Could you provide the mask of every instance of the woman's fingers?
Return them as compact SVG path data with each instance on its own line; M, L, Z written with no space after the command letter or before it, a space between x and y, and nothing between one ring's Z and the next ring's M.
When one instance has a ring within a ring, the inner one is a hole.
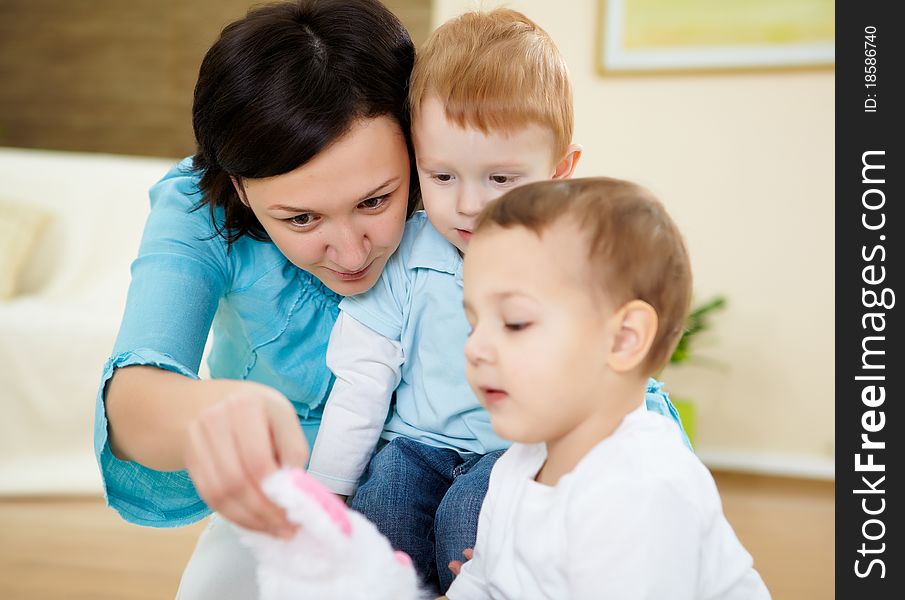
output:
M293 407L284 397L280 399L273 399L269 405L270 409L268 413L270 430L273 436L273 442L276 453L276 459L280 466L290 466L300 468L306 468L309 456L309 446L299 423Z
M255 506L255 486L245 473L235 444L233 431L234 419L230 412L229 400L200 416L198 426L202 439L197 442L198 453L205 456L203 478L205 485L199 488L199 493L211 508L219 512L228 519L246 528L261 531L271 531L273 526L259 506Z
M276 458L276 451L267 409L263 400L249 396L238 396L230 399L230 413L233 420L232 432L238 453L237 459L240 464L249 483L247 501L249 507L268 521L270 531L276 535L284 537L291 536L295 530L295 526L289 522L283 509L269 500L260 490L260 482L279 468ZM292 419L297 418L292 410Z
M248 529L267 532L284 537L292 535L294 528L286 518L284 510L271 502L260 490L260 481L277 467L264 396L244 393L229 398L203 412L190 428L186 460L186 465L199 493L208 505L228 519Z
M272 532L262 520L261 517L250 510L243 503L238 500L228 500L216 511L227 520L248 530L265 532L273 534Z
M206 430L212 426L208 421L213 417L207 416L206 419L201 418L190 426L185 459L186 467L199 495L211 509L221 513L226 518L244 527L255 530L261 530L263 524L253 514L241 507L234 506L229 493L225 491L230 485L223 480L225 476L215 457L217 450L210 447Z

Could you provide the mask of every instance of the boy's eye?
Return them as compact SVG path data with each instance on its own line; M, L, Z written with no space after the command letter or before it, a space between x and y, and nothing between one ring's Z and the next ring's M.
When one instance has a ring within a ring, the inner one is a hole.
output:
M521 331L525 329L532 324L528 322L509 322L505 324L505 328L510 331Z
M370 198L360 203L359 207L367 209L374 209L379 207L383 205L389 198L389 194L385 194L385 195L377 197Z

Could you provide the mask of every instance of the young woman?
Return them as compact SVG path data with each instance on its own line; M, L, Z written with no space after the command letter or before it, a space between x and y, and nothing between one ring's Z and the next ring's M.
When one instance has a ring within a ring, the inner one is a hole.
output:
M214 511L247 528L288 536L292 530L283 512L260 493L258 482L280 464L305 465L333 379L323 358L340 297L368 291L399 244L406 216L417 200L417 184L410 186L412 166L405 95L415 50L400 22L376 0L298 0L259 8L226 27L201 64L192 111L198 152L175 167L151 190L151 211L136 260L123 322L98 393L95 444L108 502L128 521L165 528L194 522ZM216 517L201 538L180 586L180 598L255 598L254 564L223 521ZM208 334L213 334L209 363L211 380L199 380L198 369Z

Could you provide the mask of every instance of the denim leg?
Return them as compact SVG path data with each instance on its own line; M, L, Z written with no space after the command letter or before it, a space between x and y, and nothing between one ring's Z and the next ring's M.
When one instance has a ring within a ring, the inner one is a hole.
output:
M406 552L411 558L424 584L431 588L437 587L435 544L433 528L435 512L451 482L449 476L459 459L458 454L451 450L431 447L400 436L387 444L371 459L366 478L351 501L351 507L365 515L387 537L394 548Z
M463 560L463 549L474 547L477 534L479 512L488 488L490 473L495 462L504 451L500 450L468 460L455 469L453 482L436 511L435 527L437 572L439 576L441 594L445 593L455 577L447 566L451 560Z

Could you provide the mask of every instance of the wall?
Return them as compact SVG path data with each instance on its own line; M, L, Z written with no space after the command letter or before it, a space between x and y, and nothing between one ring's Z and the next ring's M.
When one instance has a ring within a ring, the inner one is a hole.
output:
M105 152L180 158L195 151L190 119L193 88L203 55L225 25L245 14L249 7L262 2L249 0L1 0L0 15L0 146ZM403 20L417 43L429 29L430 0L389 0L384 2Z
M551 33L570 67L576 98L576 139L586 150L576 176L609 175L638 181L660 194L686 236L693 262L698 299L724 293L730 302L726 311L715 317L715 329L699 340L701 355L716 364L670 368L662 375L672 395L693 398L699 411L697 452L712 466L733 467L772 472L831 477L834 472L834 77L833 70L661 76L604 76L595 68L600 0L573 0L567 3L538 0L512 0L504 5L523 12ZM477 5L466 0L435 0L433 26ZM485 1L485 9L500 4Z

